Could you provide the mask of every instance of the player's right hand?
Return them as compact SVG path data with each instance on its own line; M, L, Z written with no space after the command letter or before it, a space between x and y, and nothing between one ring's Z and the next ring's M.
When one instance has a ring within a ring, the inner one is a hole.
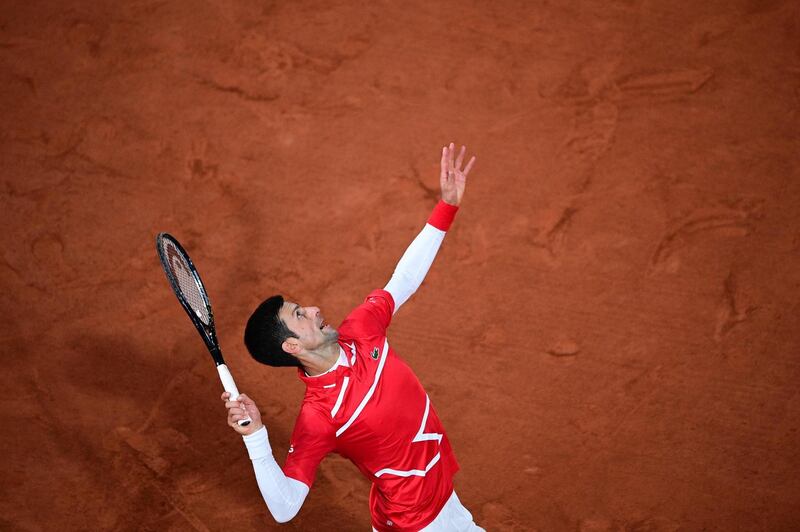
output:
M254 401L244 394L240 394L237 400L230 400L230 394L227 392L223 392L221 397L228 411L227 423L238 433L242 435L248 435L254 433L263 426L260 413L257 406ZM239 426L237 422L248 417L251 419L251 423L245 426Z

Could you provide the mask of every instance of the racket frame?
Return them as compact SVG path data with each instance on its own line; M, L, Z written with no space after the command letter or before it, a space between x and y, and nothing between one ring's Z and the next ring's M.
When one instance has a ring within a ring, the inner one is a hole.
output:
M162 232L156 236L156 244L158 255L171 287L181 305L184 309L203 340L215 363L221 381L225 390L229 392L231 401L238 399L239 393L237 388L223 357L217 337L212 307L203 283L189 255L177 239L168 233ZM189 303L180 288L180 284L174 275L165 248L165 241L174 246L188 265L190 274L195 283L208 315L208 324L203 322ZM250 424L250 418L237 422L241 427Z
M225 364L219 344L216 333L213 311L203 283L189 255L179 242L170 233L162 232L156 238L159 258L173 290L182 306L198 331L217 365ZM174 275L168 258L163 251L164 247L162 243L165 240L174 245L186 261L189 268L189 273L194 280L209 316L208 325L203 322L197 315L182 293L179 283Z

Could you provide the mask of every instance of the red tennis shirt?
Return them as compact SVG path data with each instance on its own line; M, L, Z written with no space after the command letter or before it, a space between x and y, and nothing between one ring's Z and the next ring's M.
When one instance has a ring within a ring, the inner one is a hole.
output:
M459 467L441 423L423 387L409 366L394 352L386 337L386 331L392 319L394 304L391 294L384 290L374 290L363 303L353 310L339 327L339 343L350 362L350 367L338 366L335 370L317 377L307 377L300 368L299 375L306 384L306 392L291 439L288 457L283 468L285 474L311 487L319 464L328 453L335 452L351 460L373 484L370 493L370 507L373 527L380 531L418 531L435 519L453 491L452 479Z

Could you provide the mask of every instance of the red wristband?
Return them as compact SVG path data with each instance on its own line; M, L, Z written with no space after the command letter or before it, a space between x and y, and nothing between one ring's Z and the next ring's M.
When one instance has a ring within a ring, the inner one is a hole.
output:
M458 206L454 206L439 200L429 218L427 223L442 231L447 231L454 220L455 215L458 210Z

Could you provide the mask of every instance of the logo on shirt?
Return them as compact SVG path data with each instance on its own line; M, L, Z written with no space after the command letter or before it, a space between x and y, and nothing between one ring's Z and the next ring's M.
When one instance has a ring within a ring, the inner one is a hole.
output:
M289 446L288 453L293 453L294 451L294 449L293 444Z
M377 360L379 357L379 351L378 347L374 347L371 353L371 357L375 360Z

